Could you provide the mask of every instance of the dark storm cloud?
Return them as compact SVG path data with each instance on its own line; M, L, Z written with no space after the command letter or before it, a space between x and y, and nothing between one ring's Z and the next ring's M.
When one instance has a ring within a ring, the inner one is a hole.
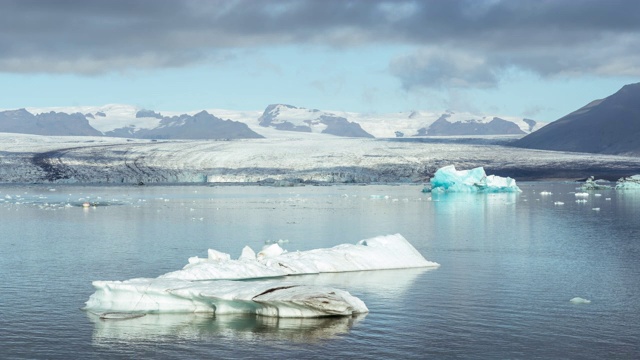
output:
M640 2L633 0L510 0L506 1L486 0L382 1L309 0L271 1L243 0L230 1L108 0L24 0L0 1L0 72L98 73L131 69L184 66L200 62L223 61L233 49L286 44L315 44L339 49L353 46L403 44L415 50L391 60L389 69L408 88L427 86L487 87L495 85L502 71L514 67L532 71L543 76L606 75L640 75L640 23L637 19Z

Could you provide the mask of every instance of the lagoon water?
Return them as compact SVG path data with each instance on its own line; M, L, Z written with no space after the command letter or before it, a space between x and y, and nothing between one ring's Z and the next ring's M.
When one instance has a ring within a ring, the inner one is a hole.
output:
M154 186L150 187L0 186L0 359L203 358L527 358L604 358L631 359L640 357L640 191L594 191L585 198L575 198L576 183L533 182L520 184L521 194L422 194L420 186L348 186L276 188L264 187ZM429 260L442 264L435 270L403 270L317 275L282 279L341 287L364 300L371 313L354 318L278 319L251 316L155 315L120 321L103 321L79 309L93 292L91 280L122 280L138 277L154 277L183 267L190 256L206 257L208 247L238 256L244 244L258 250L266 243L281 240L282 246L290 251L327 247L390 233L401 233ZM590 300L589 305L569 302L575 296Z

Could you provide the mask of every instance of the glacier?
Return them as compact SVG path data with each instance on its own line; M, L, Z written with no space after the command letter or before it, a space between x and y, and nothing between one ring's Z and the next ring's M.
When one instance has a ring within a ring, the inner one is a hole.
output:
M519 192L521 191L517 185L515 180L509 177L503 177L492 175L487 176L483 167L479 167L468 170L456 170L455 165L448 165L437 170L434 175L430 180L431 188L431 192L513 192Z
M615 177L639 173L640 159L634 157L537 151L494 145L479 145L456 143L432 143L356 138L344 138L321 134L290 132L261 128L262 139L219 141L180 141L127 139L123 138L46 136L0 133L0 183L157 184L185 183L196 184L218 184L223 183L258 184L270 181L295 184L304 183L422 183L434 175L435 171L444 164L455 163L458 167L468 169L491 164L491 170L522 180L547 178L580 179L589 175Z
M400 233L362 240L355 244L343 244L330 248L291 252L287 252L277 244L272 244L256 254L251 248L245 246L239 259L231 259L230 255L210 248L207 258L191 257L183 269L167 273L156 278L137 278L124 281L96 281L92 283L96 291L89 298L84 309L105 318L122 314L179 313L252 314L279 317L301 317L346 316L368 312L368 308L361 300L345 291L329 287L278 281L274 278L296 275L410 268L437 268L440 264L426 260Z

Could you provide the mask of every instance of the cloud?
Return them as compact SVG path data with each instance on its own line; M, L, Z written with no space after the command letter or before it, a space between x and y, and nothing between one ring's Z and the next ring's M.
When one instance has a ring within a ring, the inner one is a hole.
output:
M501 70L499 65L480 55L474 55L468 52L441 48L425 48L411 54L398 57L390 62L390 71L401 80L403 87L407 90L421 87L440 88L484 88L497 86L498 80L497 73Z
M172 1L141 0L4 0L0 14L0 72L30 72L93 74L125 70L188 66L231 54L240 49L302 44L340 48L362 46L404 46L413 50L390 59L389 71L400 79L406 89L425 87L495 87L503 70L515 67L531 71L545 77L594 75L601 76L640 76L640 23L636 18L640 10L640 2L633 0L580 0L562 1L540 0L398 0L277 0L265 1L243 0L194 0Z

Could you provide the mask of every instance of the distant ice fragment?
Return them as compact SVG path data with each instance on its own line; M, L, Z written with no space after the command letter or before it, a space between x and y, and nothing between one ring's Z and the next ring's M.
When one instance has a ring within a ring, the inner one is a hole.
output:
M438 169L430 181L432 192L485 192L489 193L496 192L520 192L515 180L509 177L503 177L492 175L487 176L483 168L479 167L469 170L456 170L454 165L450 165Z
M635 175L628 177L619 179L616 184L615 189L618 190L640 190L640 175Z
M546 196L552 195L552 193L547 191L543 191L539 193L541 194L539 195Z
M564 205L564 202L559 201L555 201L554 204L555 205Z
M590 304L591 302L591 300L589 300L579 297L575 297L571 299L570 302L574 304Z
M584 198L589 197L589 194L585 192L577 192L576 194L575 192L575 197L579 197Z
M580 188L582 191L595 190L600 190L611 189L611 186L602 184L599 184L599 182L604 182L604 180L594 180L594 176L590 176Z

